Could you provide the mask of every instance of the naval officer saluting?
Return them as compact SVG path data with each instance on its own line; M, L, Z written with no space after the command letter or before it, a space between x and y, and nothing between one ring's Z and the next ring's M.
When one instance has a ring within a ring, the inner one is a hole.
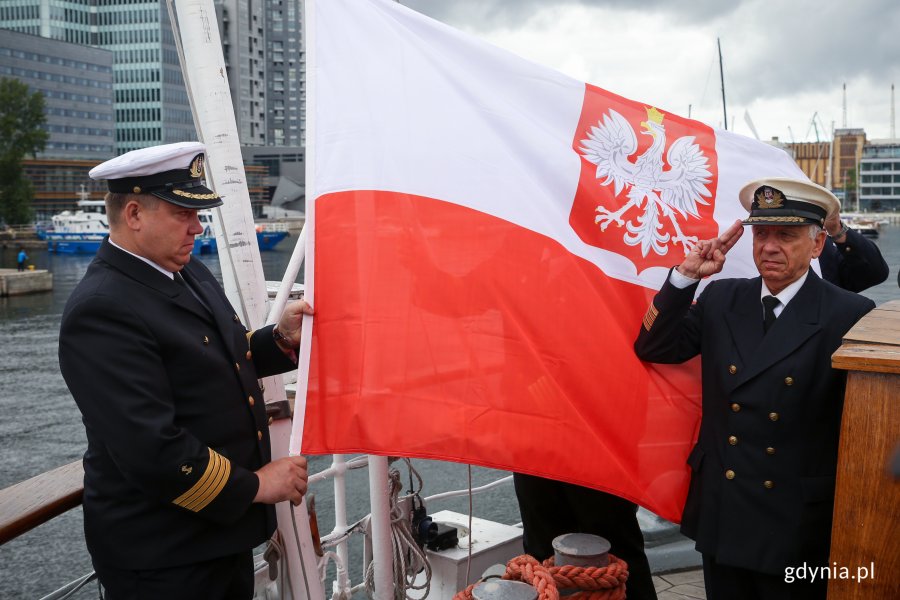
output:
M266 412L258 379L294 368L302 316L313 311L304 301L289 303L276 325L249 332L240 321L218 282L203 264L190 258L195 235L203 231L196 212L223 204L221 199L203 184L204 146L193 141L132 151L93 168L90 177L108 180L106 204L110 233L65 306L60 332L59 357L62 374L83 416L88 443L84 458L84 522L86 543L100 580L110 600L141 598L251 598L253 587L252 548L268 540L275 528L274 502L299 502L306 491L306 458L292 457L271 461Z
M825 242L824 221L840 208L832 192L810 182L783 178L771 178L749 183L738 194L750 216L742 223L752 227L753 258L761 277L750 279L725 279L711 282L692 305L699 279L722 271L726 254L744 231L739 220L718 238L701 242L672 272L650 306L634 346L643 361L678 364L700 354L702 369L702 418L698 442L687 459L693 473L682 519L682 532L694 540L703 559L707 598L713 600L825 598L827 581L786 583L787 568L827 566L845 373L831 368L831 357L846 332L875 305L872 301L823 281L810 268L811 260L820 254Z

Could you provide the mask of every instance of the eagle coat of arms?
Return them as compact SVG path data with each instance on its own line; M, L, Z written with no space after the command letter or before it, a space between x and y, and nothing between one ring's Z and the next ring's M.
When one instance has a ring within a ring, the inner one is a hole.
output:
M693 219L701 219L697 205L709 205L707 198L711 197L710 184L713 180L709 160L693 135L678 136L667 149L665 114L652 107L646 109L646 120L641 122L641 134L652 138L649 146L638 156L639 144L637 133L627 119L610 107L580 141L578 149L583 158L596 166L595 176L600 186L612 186L616 200L624 192L624 204L615 208L602 204L596 205L594 222L604 233L612 223L618 228L624 227L623 242L630 246L639 246L641 255L646 258L651 251L659 256L666 255L671 243L680 245L686 256L698 242L698 236L684 234L683 225Z

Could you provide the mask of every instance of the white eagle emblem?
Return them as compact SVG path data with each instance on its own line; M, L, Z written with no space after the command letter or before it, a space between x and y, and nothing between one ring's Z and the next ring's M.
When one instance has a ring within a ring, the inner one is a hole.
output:
M708 161L693 136L683 136L673 142L666 155L666 162L671 168L664 170L663 153L666 146L666 132L662 122L664 115L654 108L649 108L641 133L653 137L652 145L633 162L628 160L637 150L638 144L634 129L622 115L611 108L581 142L580 150L585 159L597 165L596 179L606 178L599 184L606 185L614 184L615 197L626 187L628 201L619 210L613 211L597 205L595 221L604 232L612 221L628 230L623 239L627 245L640 245L642 254L645 258L651 249L659 255L667 254L669 240L682 245L686 256L697 243L699 238L683 234L678 218L699 218L697 204L709 205L703 198L712 196L707 186L712 181ZM637 216L635 221L623 221L622 215L633 207L643 209L643 213ZM665 224L661 217L668 218L674 231L674 238L664 231Z

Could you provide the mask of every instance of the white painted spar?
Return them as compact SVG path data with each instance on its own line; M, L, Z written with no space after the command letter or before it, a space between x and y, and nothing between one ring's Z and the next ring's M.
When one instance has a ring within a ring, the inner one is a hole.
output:
M215 209L216 237L225 290L231 302L242 314L243 321L251 330L263 326L268 319L266 284L258 247L246 178L213 0L169 0L170 14L173 3L177 17L172 22L183 58L182 68L199 138L207 147L206 177L209 184L224 200L223 207ZM277 506L278 526L286 551L282 565L286 565L291 594L282 589L283 598L308 599L324 599L324 589L320 581L305 500L297 507L283 502ZM272 458L276 459L289 455L290 427L286 422L276 422L271 429ZM286 399L282 377L276 376L264 380L265 399L267 403ZM286 300L283 295L276 304L280 312Z

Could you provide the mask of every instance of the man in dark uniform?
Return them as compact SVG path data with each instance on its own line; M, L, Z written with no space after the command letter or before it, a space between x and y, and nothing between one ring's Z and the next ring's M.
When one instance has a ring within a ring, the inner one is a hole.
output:
M65 306L60 332L59 353L61 372L83 416L89 446L84 456L84 521L86 542L100 580L111 600L142 598L251 598L253 587L252 548L268 540L275 528L274 504L281 501L299 502L306 490L306 459L298 456L271 461L267 417L258 378L296 368L294 349L298 346L302 315L313 312L304 301L289 304L276 325L248 333L215 278L201 262L191 260L194 236L201 231L197 210L221 205L221 199L202 184L204 145L191 141L132 151L93 168L91 178L108 180L107 213L111 231Z
M610 541L610 552L628 564L629 575L626 585L627 599L632 600L653 600L657 598L648 559L644 551L644 540L636 515L637 505L615 495L583 486L515 472L513 477L523 528L523 545L526 553L542 561L554 555L553 539L567 533L588 533L600 536Z
M721 271L726 253L743 233L740 220L718 238L701 242L670 275L648 310L634 347L641 360L677 364L701 353L703 414L698 441L688 459L692 476L681 528L703 555L707 598L735 600L750 599L825 598L827 581L786 583L786 568L827 566L840 424L846 375L831 368L831 354L840 346L843 335L874 306L872 301L823 281L810 268L810 261L821 253L825 240L824 221L839 209L839 202L829 191L808 181L774 178L749 183L740 192L741 203L751 212L744 224L752 226L754 260L761 276L753 279L725 279L711 282L692 306L692 300L700 279Z
M839 211L825 222L825 229L828 236L819 259L823 279L850 291L859 292L884 282L889 277L889 268L878 247L875 243L858 232L851 229L841 221Z

